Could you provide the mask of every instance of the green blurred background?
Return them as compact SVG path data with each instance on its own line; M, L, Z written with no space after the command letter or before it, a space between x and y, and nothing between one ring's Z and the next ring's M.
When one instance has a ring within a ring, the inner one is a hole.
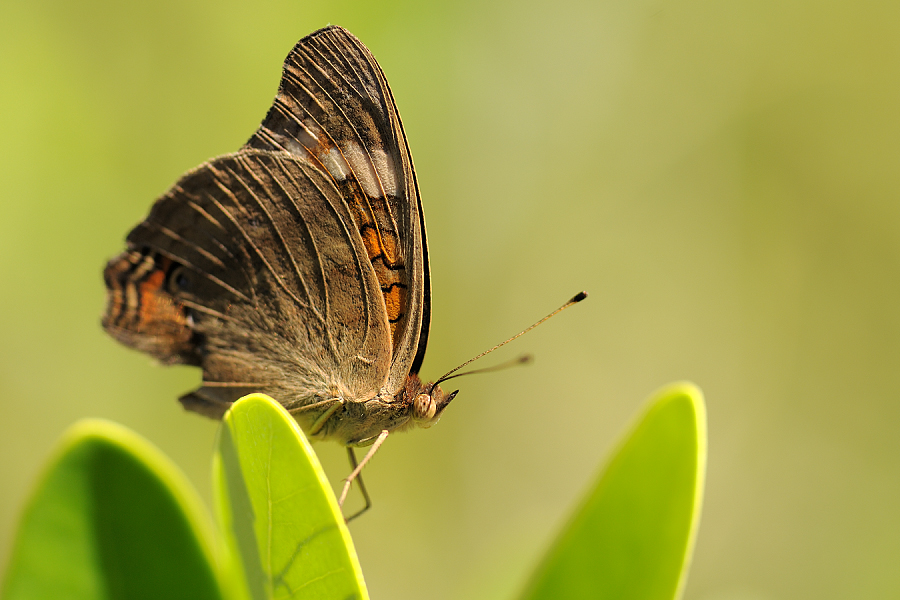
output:
M365 473L376 507L352 527L373 598L510 598L653 389L686 378L703 387L709 403L710 449L707 496L687 598L701 600L900 597L900 376L900 77L900 3L879 1L511 2L210 2L175 0L148 2L5 0L0 6L0 341L0 564L5 566L17 516L60 432L80 417L104 417L126 424L156 443L184 469L207 501L215 423L184 412L174 399L200 382L197 370L161 367L105 337L98 323L104 304L102 265L122 248L124 235L179 175L207 158L237 149L252 134L274 97L283 58L300 37L330 22L348 27L374 51L392 83L415 159L428 222L434 289L434 324L424 376L434 377L527 325L583 288L592 297L484 362L484 366L528 351L537 357L534 366L459 380L460 395L437 428L392 437ZM333 444L317 445L333 481L347 475L344 451Z

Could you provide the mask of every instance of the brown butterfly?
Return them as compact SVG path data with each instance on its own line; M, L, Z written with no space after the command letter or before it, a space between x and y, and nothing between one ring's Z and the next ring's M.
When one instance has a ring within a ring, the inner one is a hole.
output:
M202 366L204 386L179 398L187 409L219 419L234 401L251 392L265 392L283 404L309 436L335 440L348 447L354 468L340 501L363 464L391 431L434 424L457 392L445 394L437 384L423 383L417 375L425 353L430 321L430 277L424 219L411 156L390 88L372 53L348 31L332 25L301 39L287 57L277 97L258 130L239 151L211 160L186 174L154 204L148 217L128 234L126 251L109 262L104 273L109 299L102 325L114 338L165 363ZM374 445L358 467L352 447Z

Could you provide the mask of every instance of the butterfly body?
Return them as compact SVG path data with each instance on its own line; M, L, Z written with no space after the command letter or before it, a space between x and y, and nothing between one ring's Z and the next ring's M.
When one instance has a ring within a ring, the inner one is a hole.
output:
M126 251L109 262L104 274L109 295L103 327L116 339L167 364L190 364L203 368L203 387L180 398L186 408L218 419L237 398L252 392L265 392L281 402L309 434L351 446L371 443L381 432L434 423L450 399L437 386L423 383L417 375L426 348L430 318L430 282L424 222L412 161L390 89L374 57L355 37L339 27L328 27L302 39L287 57L278 96L259 129L240 151L214 159L187 173L154 204L148 217L128 234Z

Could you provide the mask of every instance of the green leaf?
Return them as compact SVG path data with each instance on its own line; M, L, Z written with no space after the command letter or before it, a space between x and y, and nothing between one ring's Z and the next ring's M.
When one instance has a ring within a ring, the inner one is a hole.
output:
M355 551L340 510L323 471L307 440L295 421L277 402L262 394L254 394L237 401L225 416L214 461L214 486L220 523L236 569L241 571L251 598L258 600L277 598L301 599L305 598L364 599L368 597Z
M700 515L706 462L706 420L702 393L691 384L676 384L656 393L647 411L615 453L582 507L558 539L534 577L524 597L528 600L549 599L584 599L650 600L679 598L682 592Z
M6 600L45 598L86 599L222 599L212 559L209 522L195 494L182 475L159 450L129 430L107 421L88 420L77 423L66 433L55 456L26 507L14 545L2 596Z

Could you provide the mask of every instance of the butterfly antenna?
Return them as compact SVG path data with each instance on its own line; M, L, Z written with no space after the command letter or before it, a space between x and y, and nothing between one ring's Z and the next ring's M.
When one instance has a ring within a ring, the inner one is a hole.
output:
M587 292L583 291L577 294L564 304L546 316L519 333L470 359L448 372L437 380L434 384L435 387L442 382L462 375L466 375L478 372L483 372L495 370L499 368L505 368L512 365L504 364L493 367L463 373L453 374L466 366L527 333L562 311L583 300L588 296ZM525 363L530 361L531 357L527 355L514 360L515 363Z
M491 367L466 371L459 373L454 373L439 380L440 381L445 381L466 375L485 373L492 372L527 364L533 361L533 358L529 353Z

